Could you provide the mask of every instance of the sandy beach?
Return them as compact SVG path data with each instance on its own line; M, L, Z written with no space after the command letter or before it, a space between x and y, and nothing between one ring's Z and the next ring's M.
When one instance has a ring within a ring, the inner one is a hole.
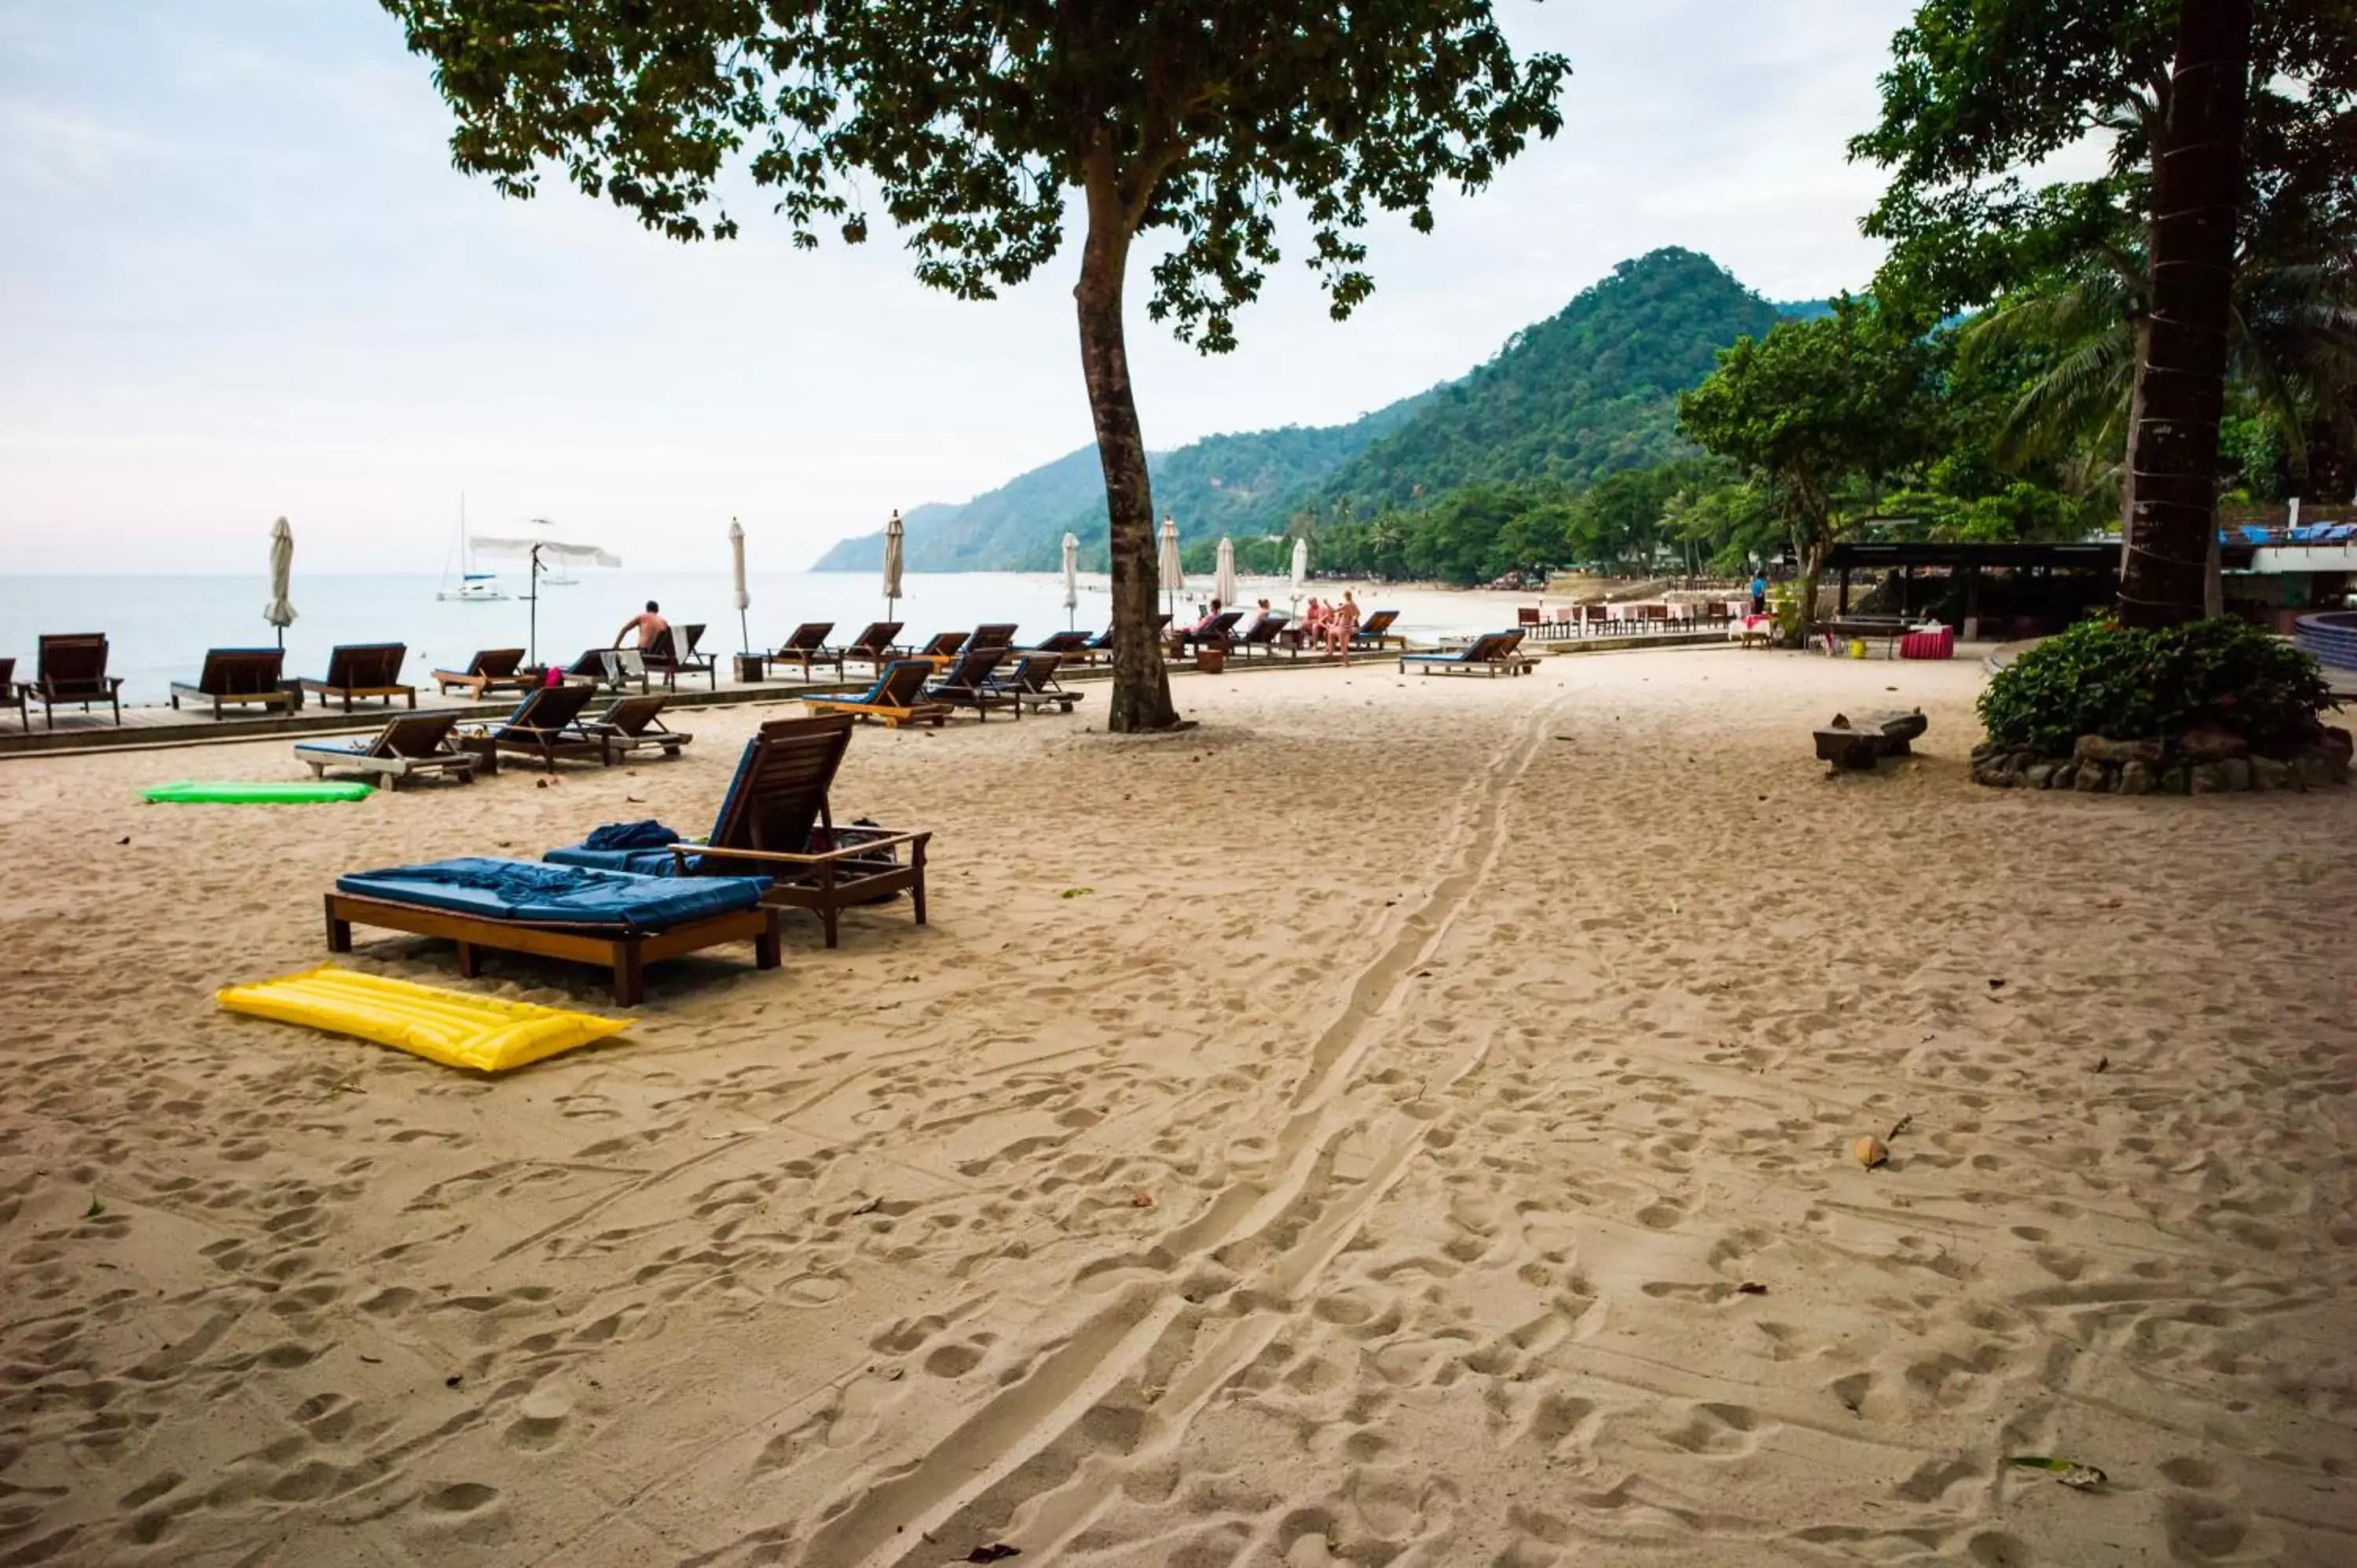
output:
M212 991L321 962L320 895L339 871L463 854L536 855L603 822L653 815L700 832L761 709L692 713L686 758L299 809L139 807L135 789L164 779L298 778L285 742L0 762L8 1027L0 1037L0 1563L268 1565L932 1564L991 1559L1097 1564L2346 1563L2357 1560L2357 1064L2345 892L2357 870L2357 795L2069 799L1973 789L1964 777L1981 668L1711 650L1550 659L1524 681L1404 679L1388 666L1182 680L1187 735L1105 737L1099 687L1073 717L856 737L834 796L835 814L934 830L931 926L898 906L849 915L839 951L794 917L778 972L735 949L659 966L626 1034L496 1080L214 1007ZM363 931L353 968L606 1012L602 974L500 954L462 983L447 945ZM1926 709L1920 757L1878 777L1826 778L1805 732L1840 707ZM2086 1491L2005 1460L2057 1455L2108 1474ZM1845 1151L1870 1133L1891 1156L1869 1172Z

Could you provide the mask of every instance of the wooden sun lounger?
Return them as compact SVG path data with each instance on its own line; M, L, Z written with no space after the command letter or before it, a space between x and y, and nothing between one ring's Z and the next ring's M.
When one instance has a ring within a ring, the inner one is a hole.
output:
M296 694L286 690L283 678L284 651L274 648L208 650L199 678L193 682L173 682L169 688L170 707L178 709L184 697L196 705L210 704L216 720L222 718L224 706L251 706L292 711Z
M1004 693L1016 703L1018 714L1053 705L1069 714L1083 695L1068 691L1056 681L1056 673L1062 661L1060 654L1035 652L1021 654L1007 673L993 675L990 683L995 690Z
M1391 633L1390 628L1396 620L1399 611L1389 609L1380 609L1373 612L1353 633L1351 639L1352 646L1371 646L1380 650L1386 647L1394 645L1403 650L1407 648L1407 640L1404 635Z
M963 650L976 650L992 649L1012 650L1019 623L983 623L977 627L963 646Z
M856 639L834 651L834 661L839 675L845 673L847 664L859 661L879 673L885 665L903 651L895 643L905 623L888 621L869 624Z
M837 947L839 915L846 908L888 901L900 891L909 894L916 925L927 924L926 872L930 831L907 832L869 825L836 825L827 798L850 737L851 723L838 715L773 721L763 725L748 749L706 844L671 846L673 855L713 875L770 875L764 903L809 910L820 917L826 948ZM792 852L777 846L791 843L803 846ZM909 860L896 858L904 848Z
M397 789L406 778L428 774L455 773L462 783L471 783L478 760L474 754L455 749L449 742L457 714L447 713L408 714L391 720L376 736L357 741L314 740L296 743L294 752L317 778L324 778L330 768L353 770L382 779L387 789Z
M967 641L968 634L962 631L936 633L927 643L909 656L932 661L937 668L953 662Z
M1524 634L1519 630L1484 634L1456 653L1406 653L1400 655L1400 668L1403 672L1412 667L1426 673L1496 675L1527 675L1538 663L1537 657L1519 651Z
M389 706L395 697L404 698L410 709L416 707L416 688L401 682L398 676L407 653L404 643L337 645L332 650L327 673L321 678L301 680L298 683L303 690L341 699L342 709L349 714L355 699L383 699Z
M533 676L520 672L526 650L514 648L477 650L464 671L434 670L430 676L442 694L461 692L477 700L494 691L525 692L539 683Z
M1255 648L1273 659L1279 649L1284 648L1288 653L1298 655L1298 641L1288 644L1282 640L1282 635L1290 624L1292 618L1285 612L1271 611L1260 617L1242 634L1232 639L1231 650L1249 658Z
M669 697L666 693L619 697L595 718L584 722L580 727L602 747L606 762L611 767L638 750L659 750L668 758L676 758L694 736L667 728L659 716Z
M29 730L29 703L38 701L44 707L46 726L53 730L55 706L77 703L86 713L95 702L108 702L116 725L121 724L120 689L124 679L106 674L110 643L102 634L48 634L38 637L36 680L17 684L20 715Z
M676 679L682 673L706 673L715 691L717 684L716 658L699 652L696 645L706 627L701 623L666 628L655 635L640 651L646 672L662 676L667 689L675 688Z
M929 722L940 728L952 712L947 704L923 697L924 685L934 675L935 666L929 659L911 658L889 662L869 691L859 693L813 693L801 699L811 714L843 714L874 719L894 729L904 724Z
M593 693L593 688L570 682L535 688L508 718L493 725L487 734L495 752L514 751L538 757L552 774L558 760L595 757L611 766L612 759L602 742L581 727L580 715Z
M843 652L825 646L825 639L832 632L834 623L802 623L767 657L771 663L795 662L801 665L804 680L809 679L815 668L832 666L840 677L842 673Z
M998 646L977 648L969 646L940 677L923 688L923 697L955 707L972 708L979 721L986 721L988 712L995 707L1010 709L1020 718L1023 709L1014 697L995 683L994 675L1008 651Z
M472 979L479 974L479 949L514 951L589 963L610 970L613 999L619 1006L635 1006L643 1000L646 964L729 942L752 940L758 969L776 969L781 961L777 910L769 905L692 919L655 931L618 931L609 927L573 926L500 920L421 906L331 892L325 898L328 949L337 954L352 950L351 927L361 925L454 940L457 946L457 967L462 977Z

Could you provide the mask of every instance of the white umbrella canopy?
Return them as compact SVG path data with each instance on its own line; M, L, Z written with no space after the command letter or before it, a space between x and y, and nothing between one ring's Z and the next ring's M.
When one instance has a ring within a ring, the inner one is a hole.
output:
M277 629L279 647L284 650L284 630L296 619L296 612L289 597L294 544L290 523L285 517L279 517L272 526L269 544L270 596L264 612L265 622Z
M1223 607L1234 607L1237 593L1235 558L1232 539L1223 535L1218 542L1215 575L1214 596Z
M1308 542L1306 536L1297 536L1292 547L1290 572L1290 592L1297 611L1305 591L1309 562Z
M1175 616L1175 596L1186 585L1181 567L1178 532L1174 518L1167 514L1159 531L1157 571L1163 588L1171 600L1169 607Z
M749 636L746 613L749 607L745 551L745 534L740 522L732 517L727 535L732 559L732 602L740 614L740 652L750 653Z
M1068 532L1063 537L1061 547L1061 563L1064 585L1063 606L1068 610L1068 629L1075 623L1079 594L1077 579L1079 541L1073 533Z
M888 603L888 616L897 597L903 596L902 585L905 548L903 521L897 509L892 513L886 531L883 561L883 585Z

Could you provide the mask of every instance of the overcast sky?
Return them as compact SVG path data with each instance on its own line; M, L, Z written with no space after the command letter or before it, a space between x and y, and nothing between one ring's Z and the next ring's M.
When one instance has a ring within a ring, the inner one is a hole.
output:
M438 570L464 494L479 530L542 514L637 563L721 569L727 519L744 520L757 567L801 568L836 537L876 529L893 507L963 499L1090 440L1069 298L1077 242L1028 286L994 303L964 304L920 288L888 231L864 247L792 253L760 203L744 210L745 240L683 248L550 180L537 201L512 202L448 167L447 113L392 19L364 0L0 0L0 527L14 570L244 570L274 515L292 518L307 570ZM1706 252L1770 298L1815 297L1866 280L1879 253L1856 229L1880 182L1844 160L1844 139L1867 125L1903 0L1657 0L1646 5L1500 3L1516 41L1571 57L1565 125L1476 199L1446 202L1431 237L1386 225L1372 236L1378 293L1347 325L1331 324L1308 273L1290 258L1241 322L1242 350L1205 360L1147 324L1133 281L1131 356L1148 444L1165 449L1217 431L1338 422L1465 371L1625 258L1672 243Z

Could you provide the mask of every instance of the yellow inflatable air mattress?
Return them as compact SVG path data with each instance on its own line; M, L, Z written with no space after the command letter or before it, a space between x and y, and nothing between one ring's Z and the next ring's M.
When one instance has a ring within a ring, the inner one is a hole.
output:
M275 980L220 990L217 1002L232 1011L358 1036L454 1067L496 1074L620 1032L628 1021L458 993L324 965Z

